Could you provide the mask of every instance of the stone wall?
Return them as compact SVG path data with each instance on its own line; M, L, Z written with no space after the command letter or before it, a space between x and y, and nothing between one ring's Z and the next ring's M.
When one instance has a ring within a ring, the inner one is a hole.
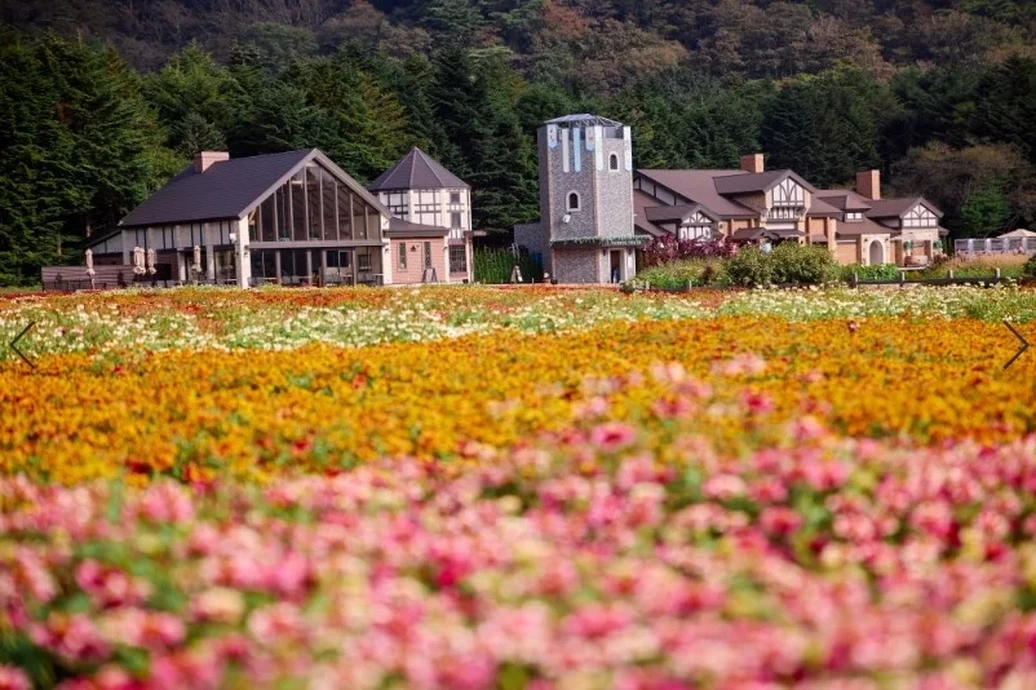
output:
M604 282L601 278L602 271L600 265L601 249L595 248L553 248L552 264L554 268L554 275L560 283L591 283Z
M628 237L633 235L632 178L632 171L627 171L625 166L626 150L632 143L623 138L613 138L607 134L612 128L599 128L603 135L599 145L603 146L603 170L597 171L598 203L598 224L600 237ZM619 170L610 170L609 159L613 153L618 157Z
M560 128L558 132L559 140L557 147L553 150L547 149L550 208L547 214L541 216L541 222L548 224L552 239L569 239L595 236L597 232L594 210L594 163L593 152L586 151L585 136L586 128ZM578 144L581 148L581 170L577 172L575 168L575 141L573 135L575 129L580 133ZM572 192L578 193L580 198L580 210L569 212L567 208L568 195ZM565 173L563 163L563 137L568 137L569 153L569 171ZM563 223L563 218L566 214L571 217L568 223Z

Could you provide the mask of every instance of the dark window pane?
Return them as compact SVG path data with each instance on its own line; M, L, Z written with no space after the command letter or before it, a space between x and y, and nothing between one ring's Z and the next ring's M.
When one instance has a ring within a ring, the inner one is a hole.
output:
M337 185L338 218L339 236L339 240L349 240L353 239L351 220L350 200L351 196L345 185Z
M314 240L320 240L322 236L321 224L322 218L321 208L320 175L319 169L315 166L307 166L306 173L308 212L309 239Z
M261 239L265 242L271 242L276 241L276 235L275 204L276 194L272 194L261 204L260 211Z
M363 200L352 194L352 201L353 207L352 214L352 226L355 230L354 239L359 240L367 239L367 235L365 215L365 204Z
M292 239L291 238L290 194L288 190L289 185L286 184L281 186L276 193L276 209L278 240L284 241Z
M380 227L381 215L373 206L366 206L367 212L367 235L368 239L378 240L381 238Z
M336 182L333 176L332 176L325 171L321 170L322 197L322 211L324 240L338 240L337 224L335 211L336 205Z
M465 246L461 245L451 245L449 249L450 270L453 273L467 272L466 253Z
M303 171L299 171L290 181L291 191L293 238L297 241L304 241L308 238L305 208L306 210L305 189L305 176Z

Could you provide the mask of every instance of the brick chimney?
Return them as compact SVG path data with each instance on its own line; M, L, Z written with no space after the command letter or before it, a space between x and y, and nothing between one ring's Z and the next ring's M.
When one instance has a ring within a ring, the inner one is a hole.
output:
M740 169L750 173L760 173L764 172L764 155L761 153L753 153L740 156Z
M197 173L204 173L211 165L215 163L229 160L229 153L222 151L200 151L194 155L194 168Z
M856 189L857 193L866 198L873 200L881 200L880 170L859 171L856 176Z

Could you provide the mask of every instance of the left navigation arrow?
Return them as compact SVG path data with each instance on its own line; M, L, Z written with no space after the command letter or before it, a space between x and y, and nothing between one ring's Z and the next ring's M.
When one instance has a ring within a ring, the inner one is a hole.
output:
M9 344L12 350L27 364L35 370L36 366L17 346L17 343L22 339L35 324L35 322L30 322Z

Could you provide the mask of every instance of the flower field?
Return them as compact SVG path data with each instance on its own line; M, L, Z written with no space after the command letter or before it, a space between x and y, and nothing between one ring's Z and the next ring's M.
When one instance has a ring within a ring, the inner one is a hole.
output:
M24 340L36 370L4 352L0 372L0 688L441 688L690 690L1034 688L1036 684L1036 360L1030 352L1003 371L1018 345L999 319L1012 319L1028 334L1036 317L1035 293L1015 288L912 289L889 292L816 291L623 295L611 292L464 288L411 290L194 290L0 299L0 339L6 342L30 320L38 325Z

